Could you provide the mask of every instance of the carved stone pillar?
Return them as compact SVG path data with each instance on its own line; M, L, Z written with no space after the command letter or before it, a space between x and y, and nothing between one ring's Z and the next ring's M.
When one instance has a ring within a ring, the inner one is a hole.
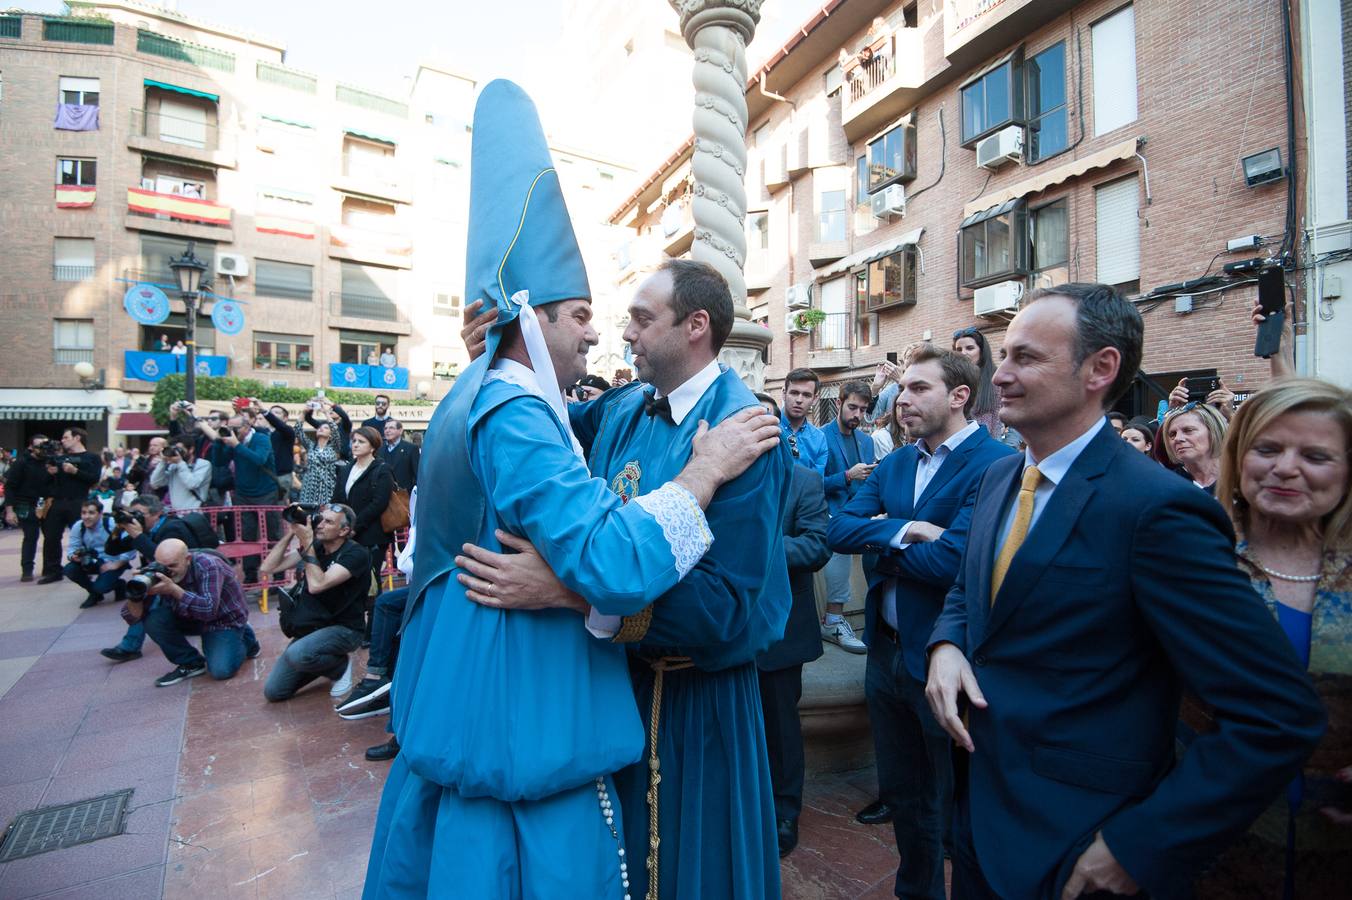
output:
M744 92L747 79L746 46L754 35L762 0L669 0L680 17L683 34L695 57L693 80L696 92L693 120L694 140L692 171L695 180L693 202L694 234L691 257L716 267L728 281L735 306L734 326L719 359L734 370L754 391L764 388L763 351L772 338L767 330L751 323L743 274L746 255L745 223L747 202L745 193L747 108Z

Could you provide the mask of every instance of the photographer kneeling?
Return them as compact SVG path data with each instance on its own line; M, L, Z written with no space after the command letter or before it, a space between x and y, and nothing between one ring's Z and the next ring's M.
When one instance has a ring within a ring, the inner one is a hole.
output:
M283 512L292 532L270 550L259 571L268 576L303 563L305 575L291 607L282 601L282 630L292 641L278 659L263 688L266 699L273 702L289 699L302 687L321 675L332 680L339 694L347 687L350 654L359 648L363 636L365 603L370 585L370 565L367 550L352 538L356 515L350 507L339 503L322 504L312 516L307 508L295 503Z
M79 608L89 608L100 602L109 591L115 591L118 599L122 599L123 589L122 574L136 555L134 551L109 554L106 545L116 529L111 517L104 514L102 506L97 500L87 500L82 504L79 521L70 530L70 552L63 573L66 579L86 590L88 596Z
M248 611L240 584L229 561L210 550L192 551L179 539L167 539L155 547L153 563L143 568L126 583L123 617L130 625L143 620L146 633L177 668L156 679L156 686L165 687L209 671L214 680L233 678L246 657L253 658L261 649L248 620ZM187 641L188 635L201 635L201 653Z

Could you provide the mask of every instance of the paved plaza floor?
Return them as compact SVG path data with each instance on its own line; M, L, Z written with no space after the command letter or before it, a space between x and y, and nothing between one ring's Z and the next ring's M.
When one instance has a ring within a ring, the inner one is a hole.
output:
M0 827L25 811L133 788L125 834L17 860L0 866L0 899L48 897L118 900L125 898L358 898L376 809L388 764L364 761L364 748L385 741L383 717L348 723L335 716L326 681L312 685L288 703L268 704L262 697L262 682L284 644L275 613L251 617L264 651L226 683L206 676L161 689L152 680L172 668L150 640L141 659L114 665L97 651L118 641L124 628L112 601L81 611L82 590L66 582L40 586L19 583L19 534L0 531ZM782 862L785 898L889 898L896 859L890 828L858 826L852 813L871 799L874 776L868 771L808 779L799 848Z

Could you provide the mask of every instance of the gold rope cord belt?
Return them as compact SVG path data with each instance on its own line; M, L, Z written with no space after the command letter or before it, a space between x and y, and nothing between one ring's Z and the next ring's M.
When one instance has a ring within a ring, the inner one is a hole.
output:
M694 667L690 657L668 656L648 661L655 674L650 712L650 722L648 748L648 762L650 770L649 789L647 795L650 834L649 851L646 864L649 880L646 900L658 900L659 817L658 812L658 791L661 780L660 765L657 748L658 730L662 700L664 673Z

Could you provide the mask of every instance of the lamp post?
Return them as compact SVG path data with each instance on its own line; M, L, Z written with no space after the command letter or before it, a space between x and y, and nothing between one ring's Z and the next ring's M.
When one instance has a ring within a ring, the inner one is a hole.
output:
M196 314L202 288L202 277L208 267L206 263L196 257L193 251L195 243L190 241L182 257L171 258L168 263L176 277L181 297L185 305L186 317L185 342L187 350L186 356L185 401L195 404L196 348L195 344Z

